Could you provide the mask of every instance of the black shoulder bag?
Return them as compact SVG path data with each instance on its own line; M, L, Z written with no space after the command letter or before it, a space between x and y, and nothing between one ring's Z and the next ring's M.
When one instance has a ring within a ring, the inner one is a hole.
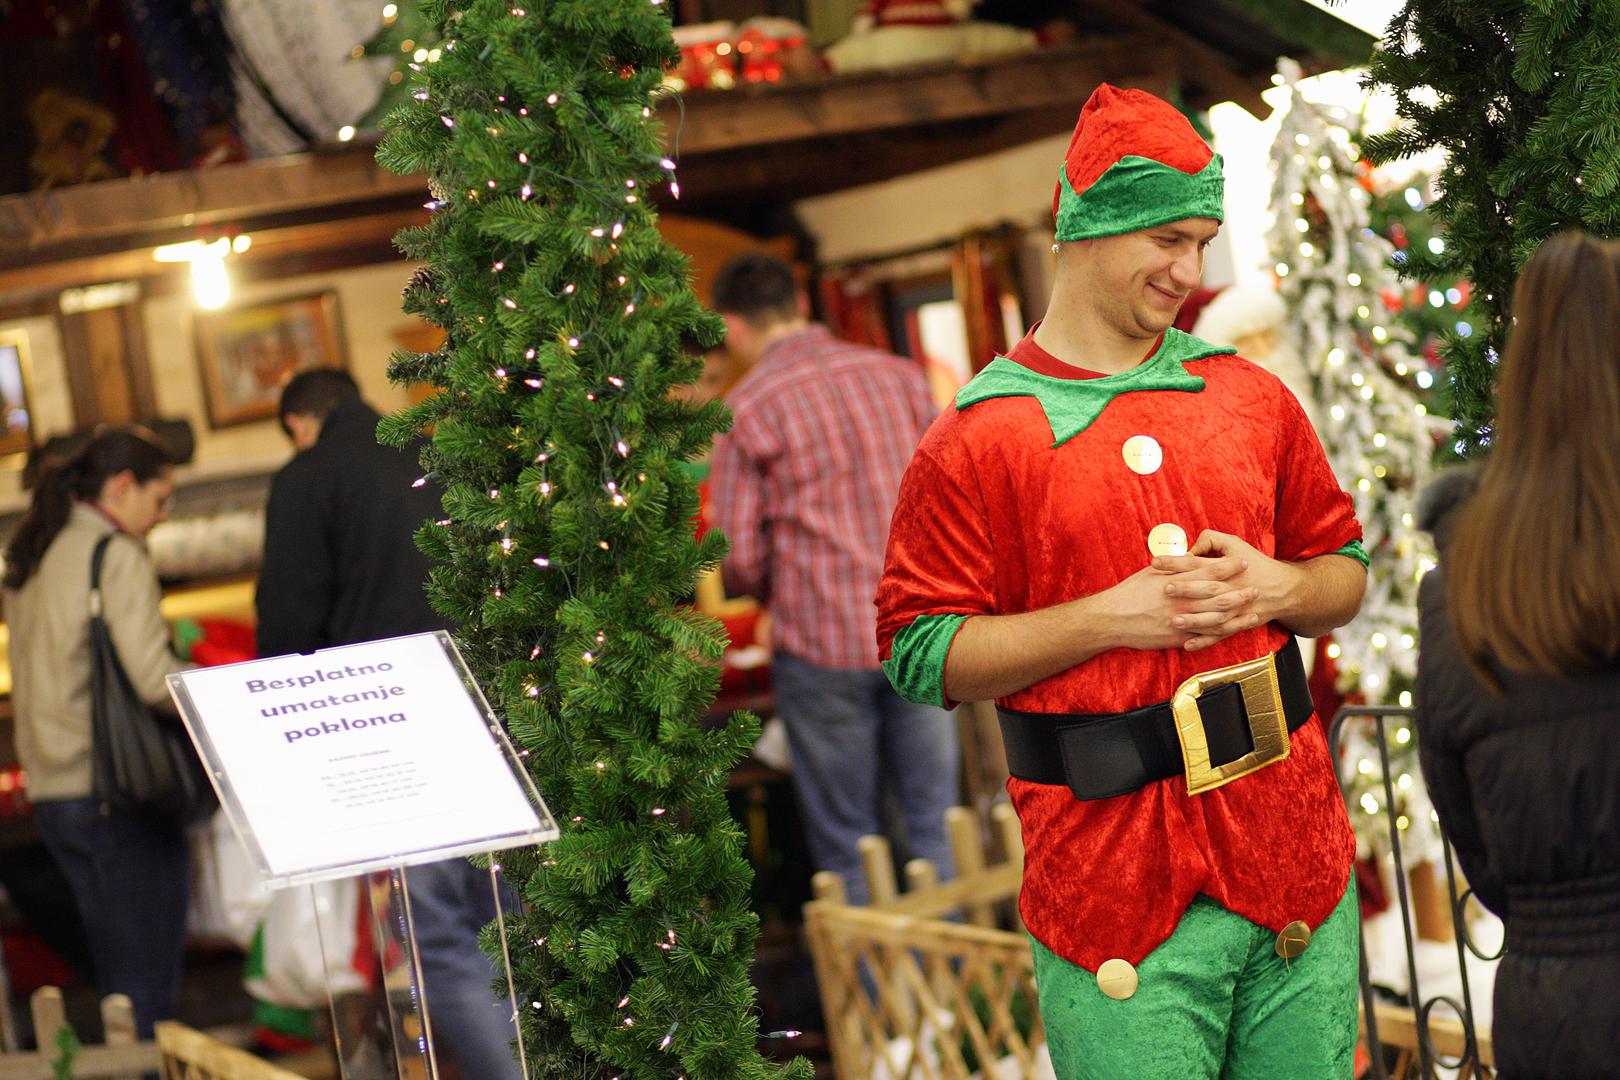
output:
M134 689L120 660L104 617L100 584L105 552L114 534L103 535L93 551L91 567L89 636L92 668L92 783L95 797L119 812L186 825L205 818L217 805L215 793L183 727L177 722L163 723Z

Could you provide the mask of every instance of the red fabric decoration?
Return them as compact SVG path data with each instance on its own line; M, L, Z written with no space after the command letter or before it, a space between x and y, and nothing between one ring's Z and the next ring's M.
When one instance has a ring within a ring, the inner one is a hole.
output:
M1212 288L1200 286L1192 292L1184 302L1173 323L1173 328L1191 334L1201 312L1222 290L1225 286Z
M197 622L204 635L192 645L191 658L199 666L214 666L251 660L256 657L255 631L252 625L242 621L221 619L202 619Z
M1386 911L1390 905L1388 890L1383 878L1379 862L1375 858L1367 857L1355 860L1354 868L1361 918L1365 920Z
M962 21L947 0L869 0L856 18L860 26L875 27L906 26L952 26Z
M1146 157L1194 175L1202 171L1212 159L1213 151L1197 134L1186 117L1167 102L1143 90L1120 89L1104 82L1095 90L1082 109L1065 158L1064 168L1075 194L1082 194L1110 167L1127 155ZM1056 218L1061 183L1054 190L1053 214Z
M1340 489L1297 402L1272 374L1233 356L1187 361L1185 370L1208 381L1201 392L1130 392L1114 398L1088 428L1057 447L1041 404L1031 396L995 399L941 416L926 436L903 482L878 599L880 656L888 659L894 634L925 614L1010 614L1036 610L1109 588L1148 564L1147 533L1159 523L1178 523L1192 541L1204 527L1240 535L1270 556L1295 561L1333 552L1360 536L1350 498ZM1296 919L1320 926L1345 892L1356 847L1321 724L1313 720L1293 734L1291 757L1216 790L1188 797L1183 779L1164 780L1115 799L1081 802L1064 787L1009 780L1008 788L1022 824L1027 864L1019 908L1030 931L1057 954L1091 971L1114 956L1137 964L1172 932L1191 898L1201 893L1257 924L1277 931ZM1009 708L1033 712L1114 712L1168 699L1181 682L1198 672L1253 659L1280 648L1289 635L1270 625L1239 633L1201 652L1113 650L1001 700ZM1145 477L1129 471L1118 448L1139 433L1153 436L1164 450L1163 468Z
M820 295L825 322L840 340L894 351L879 292L870 282L855 274L832 272L822 275L820 282Z
M1337 689L1338 671L1336 663L1327 650L1332 640L1332 635L1325 635L1315 641L1314 660L1308 682L1311 695L1318 714L1329 722L1346 700Z

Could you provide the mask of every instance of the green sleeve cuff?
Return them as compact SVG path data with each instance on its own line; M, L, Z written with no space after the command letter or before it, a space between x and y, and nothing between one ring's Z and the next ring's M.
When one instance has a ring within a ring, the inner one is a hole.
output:
M1331 554L1347 557L1359 562L1365 569L1370 568L1370 559L1361 540L1357 539L1351 541Z
M960 614L923 615L898 632L892 640L890 659L881 664L892 686L902 697L919 704L947 707L944 691L944 674L946 658L955 635L967 616Z

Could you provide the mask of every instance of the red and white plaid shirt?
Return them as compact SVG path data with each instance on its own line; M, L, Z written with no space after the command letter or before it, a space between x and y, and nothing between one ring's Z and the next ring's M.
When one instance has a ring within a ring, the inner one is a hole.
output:
M732 541L722 572L730 593L758 597L773 612L773 646L820 667L877 670L874 603L891 519L902 476L922 436L937 414L920 365L871 347L839 341L823 326L814 325L774 341L728 399L736 419L731 431L717 439L711 475L713 521Z

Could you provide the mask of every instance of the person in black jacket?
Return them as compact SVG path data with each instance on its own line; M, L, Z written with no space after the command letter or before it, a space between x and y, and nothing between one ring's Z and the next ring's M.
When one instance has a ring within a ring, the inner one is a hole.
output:
M362 400L353 379L340 369L316 369L297 374L284 388L279 407L281 424L299 452L273 479L266 515L266 543L256 597L259 656L281 655L440 629L444 623L428 603L425 586L432 562L414 544L415 529L440 513L439 490L421 480L417 447L398 449L377 443L378 414ZM468 1080L518 1080L521 1074L509 1046L515 1035L508 1003L489 993L495 973L476 943L479 929L496 917L488 876L460 858L410 867L405 875L431 1022L440 1059L451 1057Z
M282 392L280 419L298 454L273 478L266 514L266 543L256 597L258 655L273 656L438 629L444 624L430 606L423 588L432 563L415 545L412 534L423 521L439 516L439 492L428 485L414 486L421 475L415 451L381 446L375 438L379 415L361 399L352 377L339 369L316 369L295 375Z
M1493 453L1469 496L1470 477L1447 480L1447 489L1426 500L1426 526L1442 538L1441 566L1420 585L1420 651L1416 695L1419 754L1432 799L1476 897L1505 920L1507 950L1496 976L1493 1039L1501 1080L1582 1080L1620 1076L1620 576L1613 561L1620 536L1620 246L1575 233L1546 241L1522 272L1513 299L1515 322L1502 365Z

